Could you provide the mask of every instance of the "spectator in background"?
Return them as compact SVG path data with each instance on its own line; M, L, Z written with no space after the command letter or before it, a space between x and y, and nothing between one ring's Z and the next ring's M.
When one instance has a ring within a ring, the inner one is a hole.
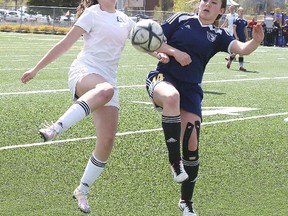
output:
M248 23L246 19L244 19L244 9L241 7L240 7L237 12L238 12L238 17L234 22L234 37L239 41L245 43L248 38L248 31L247 29ZM244 56L239 54L239 70L242 71L246 71L246 69L244 67ZM231 57L228 61L227 66L228 70L229 69L232 62Z
M257 22L255 18L252 18L252 19L248 24L249 27L252 27L257 24Z
M257 22L255 18L251 18L253 19L248 23L248 36L250 40L252 37L252 30L254 25L257 25Z
M279 29L280 27L280 23L278 19L279 18L275 18L273 22L273 27Z
M267 36L267 29L266 25L264 21L262 21L261 24L264 31L264 38L263 42L264 46L267 46L268 45Z
M288 46L288 19L285 20L285 25L283 27L283 31L284 41L284 45L287 46Z
M278 18L275 18L273 22L273 41L275 46L276 46L280 45L278 43L278 39L279 29L281 28L280 23Z

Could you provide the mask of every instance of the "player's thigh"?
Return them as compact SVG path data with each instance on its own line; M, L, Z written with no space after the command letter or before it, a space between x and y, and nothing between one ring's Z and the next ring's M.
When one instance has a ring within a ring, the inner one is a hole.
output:
M96 88L97 85L100 86L99 84L102 84L101 88L112 88L112 86L107 82L105 78L98 74L88 74L77 81L76 88L76 94L79 98L80 97L87 92L92 89Z
M163 103L167 101L167 98L172 98L172 102L171 100L172 105L175 104L179 104L179 102L180 98L179 93L175 87L171 84L170 83L165 81L160 81L155 87L153 93L153 99L155 103L159 106L163 107Z

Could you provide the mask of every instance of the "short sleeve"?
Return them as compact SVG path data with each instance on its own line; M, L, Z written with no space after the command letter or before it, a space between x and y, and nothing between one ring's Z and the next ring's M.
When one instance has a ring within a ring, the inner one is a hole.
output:
M90 32L94 25L94 22L95 16L91 11L86 9L83 13L78 19L74 25L77 26L81 27L83 29L88 33Z
M230 53L230 49L233 41L236 41L235 38L228 33L224 30L223 31L220 37L219 38L220 41L216 44L218 44L218 51L225 52L226 52Z
M192 17L192 14L180 12L175 14L166 20L165 20L163 24L161 25L165 36L167 39L168 41L169 39L181 24L187 20Z

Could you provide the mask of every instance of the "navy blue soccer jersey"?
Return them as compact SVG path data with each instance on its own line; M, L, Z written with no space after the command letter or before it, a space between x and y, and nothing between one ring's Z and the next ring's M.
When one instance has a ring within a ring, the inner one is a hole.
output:
M236 32L239 39L239 41L243 42L247 42L246 41L245 29L248 24L247 20L246 20L243 18L238 17L234 22L233 24L236 26Z
M226 52L230 52L229 48L230 48L231 41L236 40L223 29L215 27L214 25L202 25L197 15L186 13L178 13L167 19L162 25L163 31L169 45L187 53L191 56L192 63L183 67L176 61L174 57L170 57L170 62L166 64L159 62L157 66L157 70L163 73L168 73L176 79L184 82L193 83L202 83L204 71L208 62L216 53L221 51Z

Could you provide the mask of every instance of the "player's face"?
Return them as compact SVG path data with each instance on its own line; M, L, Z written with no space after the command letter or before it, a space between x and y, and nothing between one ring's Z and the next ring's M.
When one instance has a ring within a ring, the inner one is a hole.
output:
M101 9L109 12L113 12L113 11L115 8L117 0L98 0L98 1L100 5Z
M243 16L244 15L244 11L245 10L242 9L238 10L238 12L239 16Z
M233 13L235 12L235 8L232 4L229 8L229 10L232 14Z
M222 0L201 0L199 7L199 19L201 20L202 24L213 24L219 14L221 14L221 15L225 12L225 8L221 8L222 4Z

